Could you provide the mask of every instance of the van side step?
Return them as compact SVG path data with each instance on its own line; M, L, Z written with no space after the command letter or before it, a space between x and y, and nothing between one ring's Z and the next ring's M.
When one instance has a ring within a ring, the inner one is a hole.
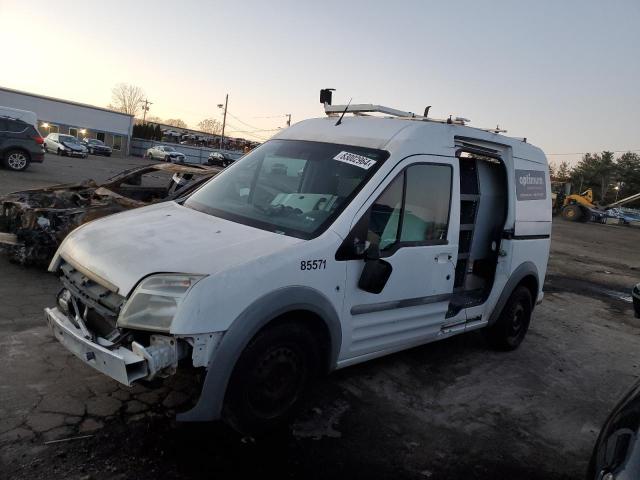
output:
M484 289L477 289L475 290L454 292L449 304L448 310L445 318L449 318L458 314L461 310L483 304L486 296Z

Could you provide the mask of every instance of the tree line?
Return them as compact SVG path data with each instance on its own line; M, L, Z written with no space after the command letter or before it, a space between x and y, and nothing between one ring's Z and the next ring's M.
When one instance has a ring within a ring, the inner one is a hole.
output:
M159 124L154 125L149 123L145 123L143 124L134 124L132 131L132 137L137 138L161 141L163 136Z
M616 158L612 151L604 151L600 153L586 153L575 166L571 167L567 162L558 163L550 162L550 174L558 180L565 182L569 181L572 185L572 193L580 193L589 188L593 189L595 200L601 203L612 203L616 197L620 199L631 195L640 192L640 155L634 152L626 152Z
M112 100L108 107L113 110L128 114L135 117L145 110L145 105L146 95L144 91L141 87L124 83L120 83L111 88ZM162 124L185 129L189 128L187 123L183 120L179 118L175 118L163 119L157 116L149 115L145 115L145 122ZM220 121L214 118L206 118L197 124L200 131L215 135L220 135L222 128ZM154 134L138 128L139 134L148 136L139 136L138 138L151 138ZM147 112L150 108L146 106Z

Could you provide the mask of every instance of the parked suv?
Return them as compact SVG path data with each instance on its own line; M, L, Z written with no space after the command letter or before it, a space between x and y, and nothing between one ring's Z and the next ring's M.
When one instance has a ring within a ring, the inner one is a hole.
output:
M145 157L151 159L159 159L163 160L167 162L178 163L184 163L186 158L184 154L175 150L172 146L157 145L150 148L146 152Z
M74 136L70 135L55 133L50 133L45 139L45 151L56 153L63 156L72 156L84 158L87 158L88 154L87 148Z
M85 138L81 143L88 149L88 153L91 154L111 156L112 152L112 148L104 144L101 140Z
M3 161L4 166L9 169L17 171L25 170L31 162L43 163L44 158L43 139L37 129L32 125L22 120L8 116L0 116L0 157Z

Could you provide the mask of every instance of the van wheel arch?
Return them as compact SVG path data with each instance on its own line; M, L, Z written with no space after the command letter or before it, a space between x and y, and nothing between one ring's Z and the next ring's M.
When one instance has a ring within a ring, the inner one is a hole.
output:
M535 306L539 289L538 280L536 276L529 274L520 281L516 287L521 286L526 287L529 291L531 295L532 301L532 310Z
M178 421L208 421L220 419L225 396L232 373L238 360L251 341L262 331L283 322L295 321L305 325L323 338L324 361L320 362L319 373L331 371L335 367L342 342L342 335L338 314L326 296L313 288L299 286L282 288L268 294L252 303L237 317L223 336L221 342L210 360L210 365L216 368L209 368L205 377L200 397L193 409L177 414Z
M537 268L533 262L527 261L522 264L515 269L506 283L490 317L488 322L488 326L493 325L497 320L512 294L520 286L524 286L529 290L532 300L532 309L534 309L538 295L540 284Z
M317 342L317 335L325 335L322 319L315 319L313 312L293 311L274 319L258 331L250 340L235 363L234 367L225 391L222 414L223 420L237 431L246 434L256 434L285 422L296 409L306 392L310 382L319 374L322 367L322 351L326 349L323 341Z
M310 310L298 309L284 313L274 318L270 321L256 333L252 339L265 330L276 326L285 323L293 324L307 329L314 337L320 339L317 343L318 351L317 350L319 374L328 374L332 367L331 348L331 335L326 322L320 315Z

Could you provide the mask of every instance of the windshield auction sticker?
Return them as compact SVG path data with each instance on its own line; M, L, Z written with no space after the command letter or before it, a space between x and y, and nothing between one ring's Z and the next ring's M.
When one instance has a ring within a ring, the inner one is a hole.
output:
M359 155L351 153L344 151L342 151L332 159L342 162L362 168L366 170L375 165L376 161L364 156Z

